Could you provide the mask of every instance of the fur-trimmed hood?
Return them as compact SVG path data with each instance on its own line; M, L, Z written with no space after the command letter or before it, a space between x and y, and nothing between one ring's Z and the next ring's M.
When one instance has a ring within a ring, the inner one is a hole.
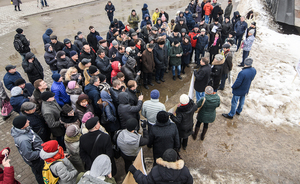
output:
M169 162L165 161L161 158L158 158L156 161L157 164L167 168L170 169L179 170L183 169L184 165L184 161L182 160L178 160L175 162Z
M214 60L212 63L212 65L222 65L225 61L225 59L220 60L222 61Z

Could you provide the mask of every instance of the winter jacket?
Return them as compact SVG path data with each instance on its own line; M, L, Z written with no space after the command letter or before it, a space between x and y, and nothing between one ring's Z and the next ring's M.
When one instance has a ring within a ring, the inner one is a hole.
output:
M250 36L243 41L244 45L243 50L246 51L251 51L251 48L255 39L254 35L252 35Z
M111 68L112 68L111 75L111 79L116 76L117 76L117 73L120 72L121 72L119 68L119 66L120 62L118 61L114 61L113 63L112 61Z
M165 12L163 13L165 14L159 13L159 18L162 18L163 14L165 16L166 20L161 22L168 22L169 21L169 17L167 13Z
M125 83L127 84L129 80L133 80L137 81L138 80L140 76L136 74L135 69L136 60L134 59L130 56L129 55L128 60L125 65L122 66L121 71L124 73L125 77Z
M194 126L193 120L193 116L198 107L191 98L189 102L187 105L177 107L176 112L176 116L172 114L170 117L172 121L176 124L178 129L180 139L181 138L186 138L193 133L193 124Z
M87 171L81 178L79 182L77 183L80 184L114 184L116 183L114 178L108 178L107 176L103 177L97 177L97 178L90 175L90 171ZM104 180L101 178L105 178Z
M73 137L68 137L66 134L64 137L64 141L67 151L71 156L68 158L70 162L71 162L78 172L83 172L85 171L83 162L82 161L79 154L80 150L79 145L79 140L82 134L80 133Z
M61 107L65 104L70 103L70 96L66 93L66 89L63 83L64 82L58 82L54 81L51 87L51 90L54 94L55 92L55 99L57 102Z
M81 39L77 36L75 36L74 45L76 46L81 50L83 46L83 44L87 42L88 41L84 38Z
M220 103L220 98L218 94L216 93L214 94L208 95L206 94L204 98L201 98L197 103L198 107L201 107L202 104L205 97L205 100L205 101L201 109L199 111L197 117L197 121L205 123L211 123L215 121L216 113L216 108L219 107Z
M157 18L159 18L159 14L161 13L157 12L156 14L155 10L152 16L153 25L154 24L158 23L157 22Z
M204 92L206 87L208 84L210 77L211 71L211 67L208 63L207 65L201 66L199 70L194 72L195 78L194 89L198 92Z
M168 37L166 38L170 41L170 45L171 44L176 40L179 42L183 41L182 40L180 32L175 38L174 33L173 33ZM176 25L177 27L177 24Z
M98 42L96 37L97 35L100 36L100 35L96 30L94 33L90 32L87 37L87 40L89 44L95 51L96 53L98 49Z
M51 165L50 164L50 169L53 174L54 175L59 177L58 183L61 184L72 184L76 183L76 180L78 172L74 167L70 161L69 162L68 158L64 157L61 161L57 160L57 162ZM54 152L48 153L41 149L40 156L43 160L50 158L51 158L56 155L58 151Z
M5 87L9 90L10 90L15 86L14 83L17 79L22 78L22 77L19 72L16 71L14 74L12 74L8 72L4 75L3 80Z
M203 8L204 12L205 10L205 15L209 16L211 13L213 9L213 7L210 3L206 3Z
M30 52L26 54L25 58L22 63L22 66L24 70L27 75L29 80L32 84L38 79L44 79L43 67L42 66L35 56L34 59L32 63L29 63L28 60L29 59L31 58L33 54Z
M92 84L87 84L89 85L85 86L84 92L90 97L88 98L92 101L90 103L92 104L95 114L99 115L100 117L102 113L98 104L97 103L100 98L100 93L97 87Z
M108 5L108 2L105 7L105 11L106 11L108 16L114 16L114 14L115 8L113 4L111 2L111 5Z
M245 32L248 26L246 22L244 20L243 22L239 21L234 25L234 31L236 32L236 36L242 36Z
M153 145L153 154L154 160L161 157L166 150L171 148L172 149L176 148L176 149L180 148L180 144L178 131L176 125L169 120L168 122L164 123L155 122L157 123L151 127L149 134L149 140L148 147L152 147Z
M137 28L138 28L138 23L140 22L139 17L136 13L134 17L131 13L128 17L127 22L128 22L130 27L134 29Z
M195 25L195 21L194 18L193 18L191 13L190 12L188 13L184 13L184 15L186 18L186 20L187 24L186 24L188 28L187 31L188 32L193 29Z
M228 4L225 10L224 17L230 17L233 7L232 3L231 3L229 4Z
M179 20L181 19L185 20L183 21L185 25L187 22L186 21L186 17L184 15L184 11L183 13L182 11L178 13L180 14L176 17L175 21L176 25L179 24Z
M186 43L182 42L181 45L183 51L183 55L181 57L181 63L189 64L190 63L190 59L192 51L192 46L190 42Z
M199 30L202 31L200 30L204 28L206 31L206 33L204 34L208 35L210 31L209 28L209 24L208 24L204 22L205 23L201 24L199 22Z
M194 40L197 40L196 45L196 47L195 48L202 51L206 48L208 47L208 36L206 35L200 35L198 36L199 35L193 37Z
M60 116L61 108L55 100L50 102L44 101L42 103L42 111L41 111L44 118L53 135L53 136L58 137L62 136L65 134L65 130L59 119L60 119Z
M211 15L214 21L218 16L219 11L220 12L224 12L223 11L219 4L217 4L213 9L211 13Z
M70 100L72 105L73 110L77 109L76 108L76 103L78 99L79 95L83 93L82 91L82 87L80 85L79 88L69 89L67 86L66 91L66 93L70 96Z
M117 116L117 112L116 108L113 103L113 101L109 93L104 90L102 90L101 93L101 98L103 102L103 113L105 113L107 119L106 120L110 122L107 124L103 124L107 132L113 132L117 131L120 127L119 122Z
M222 25L222 33L221 31L222 37L226 37L227 38L230 32L232 32L233 29L232 24L232 22L231 24L229 20L226 24L225 20Z
M119 61L121 64L122 65L123 65L122 60L123 55L124 57L124 53L120 53L119 50L116 54L116 56L115 61Z
M29 102L29 99L27 98L22 94L16 96L12 96L10 100L10 104L12 105L14 111L18 113L20 113L20 109L22 104L25 102Z
M200 7L198 3L196 7L197 18L195 18L195 22L197 23L201 21L202 17L202 16L204 13L203 11L202 13L202 8L200 4Z
M228 74L232 69L233 64L232 63L232 57L233 59L232 54L232 52L229 51L225 56L225 61L223 65L223 74Z
M21 41L24 47L23 46L23 51L19 53L21 53L24 54L28 52L30 52L30 50L31 50L29 46L30 46L30 43L25 36L26 35L20 34L16 34L14 38L15 40L17 39Z
M158 69L166 69L168 65L168 51L166 46L165 45L162 49L160 46L156 45L153 50L153 54L155 63L155 68Z
M143 21L141 21L140 28L141 29L145 26L147 25L147 21L150 21L151 23L150 15L148 14L143 15L143 18L144 16ZM146 20L146 18L147 17L150 19ZM151 25L152 27L152 22ZM148 10L147 9L147 11L148 11Z
M113 161L113 153L111 139L109 135L99 130L89 132L85 134L80 137L80 145L79 143L80 151L80 156L82 160L85 164L85 168L86 170L90 170L93 162L97 156L101 154L105 154L110 157L111 161ZM97 137L100 133L101 134L95 145L95 147L93 151L93 147Z
M50 70L54 71L58 70L57 66L56 53L56 52L53 48L53 51L50 51L49 48L51 46L48 42L47 45L46 43L44 47L45 51L44 58L46 63L50 66Z
M159 34L157 33L155 34L151 31L148 32L150 33L146 36L148 36L148 40L146 40L150 43L152 41L154 41L155 44L158 38L159 38Z
M173 46L172 47L170 53L170 65L175 66L181 65L181 56L179 57L175 56L178 54L183 54L183 51L181 45L177 46L179 47Z
M129 99L129 104L131 105L135 105L133 106L137 105L138 101L138 97L136 95L137 91L136 93L136 90L132 90L128 88L124 91L127 93L128 93L129 97L128 95Z
M111 58L111 61L115 61L114 58L111 57L118 52L118 49L113 46L109 49L109 52L108 57Z
M40 158L39 154L42 149L41 143L42 145L43 143L43 142L39 136L29 127L25 129L20 129L13 127L11 129L11 134L14 139L15 146L16 146L25 163L31 166L35 161L40 160Z
M196 32L193 30L190 32L189 32L188 36L190 37L191 41L191 45L194 49L195 48L197 43L197 39L194 39L194 37L198 35L199 33L200 35L200 31Z
M217 32L221 32L222 30L222 25L220 23L214 24L216 23L212 23L211 25L210 23L209 30L210 35L212 35L213 33L213 37L212 36L211 36L210 36L210 40L213 40L211 39L214 38L215 33ZM216 25L216 29L214 33L213 30L213 29Z
M42 37L44 44L44 45L51 42L50 37L50 36L53 32L51 28L48 28L45 32Z
M145 73L153 73L155 66L154 58L153 54L153 50L152 52L147 51L149 50L147 48L142 54L142 72Z
M254 78L256 74L256 69L252 67L244 67L239 73L236 80L232 86L232 93L237 96L243 96L247 94L248 94L251 84L251 83Z
M235 10L234 15L231 21L233 25L233 29L234 28L236 23L239 21L240 21L240 17L241 17L238 11L236 11Z
M79 61L80 61L84 58L89 59L91 59L91 64L95 66L96 66L96 61L95 61L97 57L97 56L91 49L90 53L85 52L82 48L82 50L81 53L79 57Z
M106 76L107 82L110 79L111 75L112 68L110 62L109 58L106 56L103 58L99 58L101 57L97 56L96 61L96 65L99 70L101 73L102 74Z
M14 167L12 166L8 167L4 167L4 169L0 168L0 184L21 184L16 180L14 178ZM10 152L10 148L8 147L4 148L0 153L0 160L1 164L2 162L5 157L5 155L2 155L2 153L6 148L9 152L8 151L8 156Z
M142 12L142 19L144 19L148 13L149 16L148 6L145 2L143 5Z
M113 25L115 27L113 28L119 29L119 33L120 32L124 29L125 29L125 27L122 21L118 20L120 21L117 21L117 23L114 23L114 21L112 21L109 27L110 30Z
M58 40L56 44L55 44L51 42L50 43L51 47L52 45L53 50L55 50L57 52L63 50L63 48L66 46L61 42L59 41Z
M220 82L223 72L223 67L224 59L221 61L214 60L212 63L212 72L211 70L212 84L213 84L212 86L214 90L217 90L219 86Z
M62 69L67 69L71 67L76 66L74 64L68 56L64 57L66 58L57 58L57 65L56 63L58 70L59 73Z
M159 103L159 99L152 99L145 101L143 104L141 113L151 124L155 124L156 120L157 113L160 111L165 111L166 109L164 104L160 102Z
M138 122L139 120L139 111L141 110L142 104L143 102L140 100L138 100L137 105L133 106L134 105L130 105L129 98L129 97L128 93L124 92L121 92L118 97L119 103L118 110L118 114L120 118L121 129L125 129L126 127L126 121L131 118L133 118L137 119Z
M161 18L157 18L157 23L153 26L156 27L158 29L160 29L162 27L162 23ZM160 19L160 23L159 21Z
M175 28L173 29L178 30L179 30L180 33L183 28L186 29L187 33L189 30L189 29L187 25L188 24L183 23L185 24L178 24L180 23L176 24ZM174 39L173 43L175 41ZM171 40L170 39L170 41L171 41Z
M135 131L136 132L131 132L126 129L122 130L118 130L122 132L120 132L117 138L117 144L124 155L131 157L129 156L135 157L137 156L142 146L147 145L148 143L148 131L145 127L143 130L143 137Z
M136 182L140 184L159 184L157 183L164 184L168 183L189 184L193 184L193 178L190 173L187 167L183 165L185 164L183 160L178 160L175 162L169 162L165 161L161 158L160 158L155 162L159 165L154 166L151 170L149 174L147 176L145 175L139 170L136 171L133 176Z
M218 54L219 53L219 49L223 48L222 47L222 39L219 37L216 42L216 45L214 46L213 47L214 39L208 44L210 44L209 53L212 54Z

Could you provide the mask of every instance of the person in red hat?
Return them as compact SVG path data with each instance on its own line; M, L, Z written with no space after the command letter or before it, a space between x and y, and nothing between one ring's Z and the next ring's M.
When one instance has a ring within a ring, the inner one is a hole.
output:
M72 164L65 155L62 147L57 144L59 143L55 140L51 140L46 142L40 145L44 148L40 151L40 156L44 161L48 163L52 163L49 167L54 176L58 176L59 178L58 183L61 184L72 184L76 183L76 180L78 172L74 167Z

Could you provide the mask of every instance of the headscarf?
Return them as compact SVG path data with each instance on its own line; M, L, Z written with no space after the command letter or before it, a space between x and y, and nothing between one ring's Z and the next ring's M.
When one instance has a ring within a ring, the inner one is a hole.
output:
M90 175L97 178L97 177L102 176L106 176L111 173L111 163L110 159L107 155L103 154L97 156L95 160L93 162L92 167L91 165Z

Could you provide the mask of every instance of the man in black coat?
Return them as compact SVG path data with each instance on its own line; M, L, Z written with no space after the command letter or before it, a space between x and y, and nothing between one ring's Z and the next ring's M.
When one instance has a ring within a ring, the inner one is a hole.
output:
M200 64L201 66L197 72L195 69L194 73L195 77L194 88L196 92L196 98L197 102L203 97L205 96L205 89L208 84L210 78L211 72L211 67L209 64L209 59L206 57L202 57L201 61L200 59Z
M57 40L57 36L55 35L51 35L50 38L51 42L50 45L52 46L53 50L55 50L57 52L63 50L63 49L65 46L63 43Z
M122 30L126 28L125 27L122 21L119 20L119 21L116 19L114 19L111 23L109 27L109 30L112 26L113 27L119 31L120 34Z
M111 70L112 72L111 62L109 58L105 55L105 51L101 49L100 48L97 52L96 65L100 71L101 73L102 74L106 76L106 80L110 85L111 81Z
M95 30L96 29L92 26L89 27L90 32L87 37L87 40L89 44L94 50L96 53L98 49L98 46L97 48L98 42L96 37L97 35L100 36L100 34Z
M159 81L165 82L164 78L163 80L165 70L167 69L168 63L168 50L163 39L158 39L157 43L158 43L155 47L153 52L154 56L155 66L156 70L155 77L156 82L159 84L162 83Z
M149 141L148 146L149 148L153 147L154 167L156 164L156 159L160 158L162 157L164 152L169 148L178 150L180 147L179 134L176 125L169 120L169 116L168 112L164 111L160 111L157 115L157 120L156 124L151 127L149 134Z
M136 91L137 86L138 86L136 81L132 80L129 80L127 84L127 90L126 88L125 92L128 93L129 97L129 101L130 105L134 105L133 106L137 105L138 101L138 97L136 96L137 90Z
M115 8L111 1L108 1L108 2L105 7L105 10L107 13L108 18L111 23L113 21L113 19Z
M23 48L22 49L18 51L20 55L21 55L23 60L25 59L25 57L26 53L30 52L30 46L29 48L30 42L25 36L23 33L23 29L19 28L17 29L16 30L17 34L15 35L14 40L20 40L23 46Z
M225 17L225 20L222 24L221 39L222 37L222 44L224 43L226 38L228 37L229 33L233 31L232 23L230 23L230 21L229 17Z
M228 77L229 72L232 70L232 65L233 67L232 60L233 59L232 52L230 50L230 45L227 43L222 46L224 51L225 61L223 65L223 71L221 81L219 88L219 90L224 90L225 84L225 82Z
M116 109L118 108L119 102L118 97L121 92L122 92L121 87L121 81L118 79L116 79L112 81L112 87L108 90L110 91L111 97L113 101L113 103Z
M96 55L94 52L95 51L92 51L90 46L87 44L83 46L79 59L80 63L82 60L82 59L86 58L87 59L91 59L91 64L95 66L96 66L96 62L95 61L97 56Z
M26 73L27 73L28 78L31 83L34 84L34 82L38 79L44 79L43 67L42 66L33 53L29 52L25 55L25 58L23 62L22 61L22 66L25 72Z
M111 139L109 135L99 130L100 129L100 125L98 117L94 117L86 121L85 125L89 132L81 136L79 145L80 151L80 156L82 160L85 164L85 169L89 171L92 165L92 164L96 157L102 154L105 154L109 156L111 160L112 164L112 175L116 175L116 168L114 160L112 146Z

